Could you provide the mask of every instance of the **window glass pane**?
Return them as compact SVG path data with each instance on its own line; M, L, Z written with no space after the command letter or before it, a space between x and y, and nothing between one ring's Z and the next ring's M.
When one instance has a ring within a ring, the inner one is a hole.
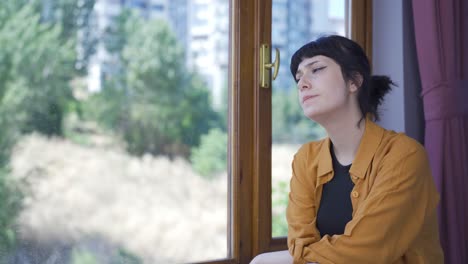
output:
M0 263L107 264L182 263L228 258L227 135L229 16L229 1L219 0L8 0L0 3L0 158Z
M298 101L296 85L289 69L290 58L296 50L306 43L324 34L334 34L345 35L346 23L346 13L347 0L273 0L272 17L272 47L280 49L281 63L278 76L272 85L272 132L273 136L272 149L272 233L274 237L287 235L287 224L285 214L285 210L288 202L289 182L291 175L291 163L294 155L301 144L325 137L325 131L316 123L306 118L303 114Z

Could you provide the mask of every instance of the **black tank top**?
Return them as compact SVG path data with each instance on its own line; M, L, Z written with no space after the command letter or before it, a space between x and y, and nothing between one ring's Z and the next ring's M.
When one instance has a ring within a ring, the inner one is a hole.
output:
M334 176L331 181L324 184L319 208L317 214L317 227L322 237L327 234L330 236L343 234L345 226L352 218L352 207L350 194L354 186L349 174L350 165L344 166L339 163L336 158L333 149L332 145L330 150L333 164Z

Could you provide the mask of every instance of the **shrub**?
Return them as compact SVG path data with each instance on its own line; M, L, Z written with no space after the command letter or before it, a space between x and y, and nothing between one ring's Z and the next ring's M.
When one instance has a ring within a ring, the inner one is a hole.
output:
M209 130L208 134L202 136L200 146L193 148L191 154L191 159L194 169L202 176L208 178L213 178L214 174L227 170L227 134L219 129L217 128Z
M288 227L286 218L285 213L288 202L288 185L286 181L279 181L273 186L272 191L272 237L279 236L287 236Z
M72 251L72 255L71 264L97 264L99 263L97 259L93 254L89 252L84 250L79 250L75 249Z
M8 252L15 244L16 240L15 225L15 221L18 214L21 206L22 196L21 194L9 177L7 169L1 167L0 172L0 239L0 252Z
M15 244L16 240L16 235L14 227L15 221L21 207L22 195L18 189L16 183L10 179L8 166L11 153L11 148L14 143L15 135L11 120L8 116L0 115L0 127L2 128L0 131L0 257L4 251L5 252L9 251ZM0 113L4 106L0 103Z

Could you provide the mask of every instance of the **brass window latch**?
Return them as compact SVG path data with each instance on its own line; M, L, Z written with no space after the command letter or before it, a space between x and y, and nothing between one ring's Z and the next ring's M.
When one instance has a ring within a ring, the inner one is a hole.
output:
M280 61L280 54L278 48L275 48L276 52L276 57L274 62L272 64L271 59L271 54L270 56L271 51L270 46L267 44L262 44L260 48L260 84L262 88L270 88L271 86L271 78L270 80L271 74L270 69L274 68L273 69L273 74L272 79L275 80L278 74L279 67Z

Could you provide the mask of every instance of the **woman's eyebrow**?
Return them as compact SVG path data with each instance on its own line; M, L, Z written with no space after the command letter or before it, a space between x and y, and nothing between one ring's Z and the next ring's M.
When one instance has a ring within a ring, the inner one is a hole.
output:
M298 69L297 73L296 74L297 77L297 74L302 74L302 68L308 68L314 64L320 61L317 60L315 61L310 62Z

